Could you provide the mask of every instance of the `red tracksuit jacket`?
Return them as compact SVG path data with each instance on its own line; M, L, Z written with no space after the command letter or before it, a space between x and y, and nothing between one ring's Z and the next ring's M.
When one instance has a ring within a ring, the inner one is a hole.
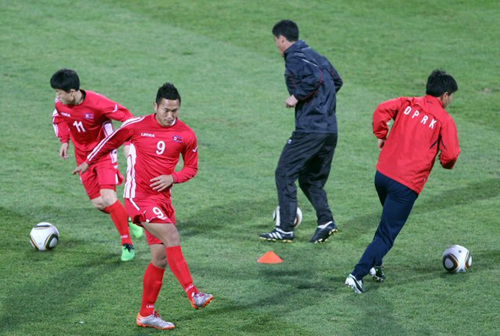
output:
M387 101L379 105L373 115L373 132L378 139L387 139L382 149L377 166L379 172L397 181L418 193L422 191L434 164L436 157L440 151L440 164L447 169L452 169L457 160L460 153L459 142L455 123L451 116L445 111L440 100L436 97L428 95L424 97L401 97ZM388 122L393 119L394 123L389 132Z

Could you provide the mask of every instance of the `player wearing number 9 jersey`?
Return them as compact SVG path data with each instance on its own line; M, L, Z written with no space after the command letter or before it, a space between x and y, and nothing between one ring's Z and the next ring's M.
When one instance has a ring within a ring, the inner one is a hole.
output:
M194 177L198 169L198 157L197 140L194 131L178 118L181 104L180 94L173 84L165 83L158 91L154 104L155 114L128 120L116 131L100 142L90 154L85 162L76 168L74 173L84 172L106 155L128 141L131 145L128 163L127 179L124 194L127 210L134 222L145 227L152 258L144 276L144 288L141 308L137 318L137 325L144 327L152 327L160 329L172 329L174 325L161 319L155 310L155 306L162 284L165 269L167 264L182 286L195 309L203 308L213 300L213 295L200 292L194 284L187 264L181 250L179 233L176 226L175 212L172 204L170 191L174 183L183 183ZM176 172L175 168L179 161L181 155L183 159L183 168Z
M88 90L80 89L79 77L75 71L70 69L61 69L52 76L50 83L56 94L55 109L53 113L53 124L56 135L61 140L60 154L61 158L67 159L70 138L74 145L77 164L84 162L87 156L98 143L109 134L113 132L112 120L125 121L134 117L128 109L104 96ZM83 185L94 207L110 215L121 237L122 245L122 261L130 261L136 256L129 233L128 215L123 205L116 196L116 185L121 183L123 178L118 169L117 154L116 149L100 159L93 169L80 176ZM142 235L142 229L134 226L136 236Z

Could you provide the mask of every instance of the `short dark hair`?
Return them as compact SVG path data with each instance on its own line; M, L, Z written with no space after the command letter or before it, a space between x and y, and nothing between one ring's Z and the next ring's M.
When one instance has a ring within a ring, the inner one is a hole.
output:
M294 21L290 20L282 20L277 23L273 26L272 32L275 37L284 36L287 40L291 42L294 42L298 41L299 37L299 30L298 26Z
M426 88L426 94L431 95L435 97L439 97L446 93L452 94L458 90L458 85L454 78L444 70L434 70L428 78Z
M179 100L179 105L181 102L181 97L176 87L172 84L168 82L166 82L159 88L157 93L156 100L155 100L158 105L161 104L162 99L173 100Z
M54 73L50 80L50 84L53 89L63 90L68 93L72 89L78 91L80 88L80 82L78 74L74 70L63 68Z

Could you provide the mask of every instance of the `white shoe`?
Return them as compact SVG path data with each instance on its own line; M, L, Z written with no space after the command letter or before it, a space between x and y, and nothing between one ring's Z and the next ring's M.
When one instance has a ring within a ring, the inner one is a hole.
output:
M163 330L172 329L176 327L173 323L162 320L157 311L154 311L151 315L144 317L140 315L140 312L137 316L137 317L136 321L138 326L145 327L150 327Z
M191 298L189 298L189 299L194 309L197 309L206 307L214 298L212 294L207 294L202 292L195 293L194 292Z
M364 291L363 284L363 280L358 280L351 274L349 274L345 281L345 285L351 287L354 291L354 292L358 294L362 294Z

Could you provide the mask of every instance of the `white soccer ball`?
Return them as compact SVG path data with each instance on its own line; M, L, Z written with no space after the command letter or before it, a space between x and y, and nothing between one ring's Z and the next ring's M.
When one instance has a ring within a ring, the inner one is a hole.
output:
M298 227L301 223L303 218L303 215L301 210L298 206L297 209L297 214L294 222L292 228L294 229ZM273 213L273 220L275 221L275 225L278 227L280 224L280 216L279 211L280 207L278 206L277 206Z
M30 232L30 242L33 247L38 250L43 251L50 250L54 248L57 244L59 240L59 232L55 226L47 222L41 222L36 225Z
M468 249L460 245L453 245L446 249L443 254L442 259L443 265L446 270L451 273L455 273L466 272L470 267L472 263L472 258L470 253Z

